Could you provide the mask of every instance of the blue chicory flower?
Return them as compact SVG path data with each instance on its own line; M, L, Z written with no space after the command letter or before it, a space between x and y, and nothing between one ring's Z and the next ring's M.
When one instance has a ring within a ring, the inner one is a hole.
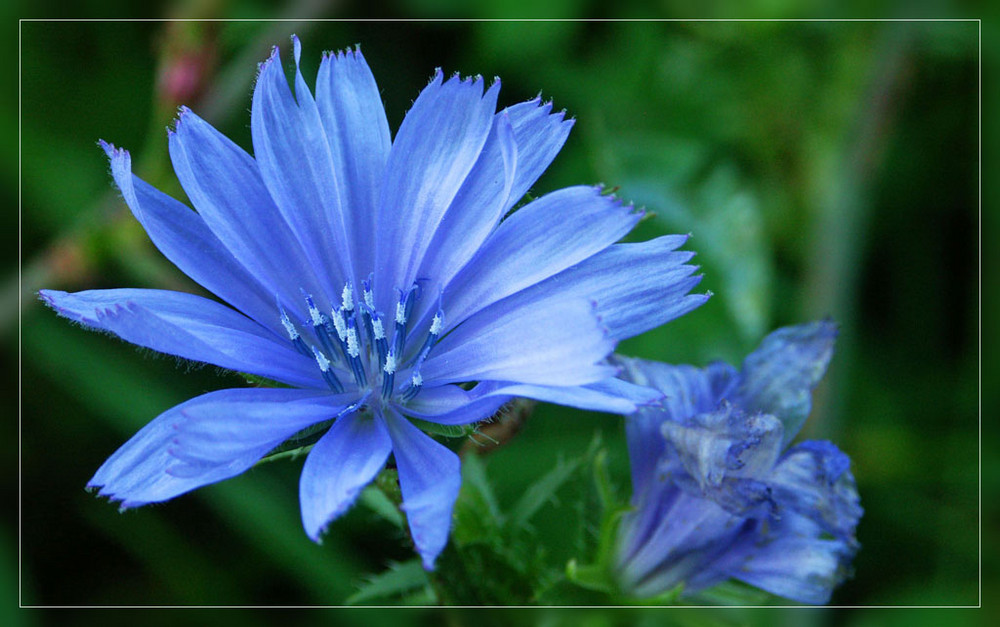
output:
M821 378L832 355L837 327L830 321L823 321L775 330L744 362L741 371L721 362L704 369L622 358L623 377L634 383L655 387L665 394L663 407L641 409L625 420L633 486L632 510L622 522L615 570L623 591L639 597L655 596L683 584L683 594L691 594L731 578L802 603L826 604L834 588L846 577L858 545L854 533L862 513L848 457L828 441L805 441L786 449L810 411L812 389Z
M536 98L495 112L500 83L433 74L392 140L377 86L359 49L323 56L313 97L299 70L300 42L293 37L296 71L292 93L276 50L260 67L251 105L252 157L185 107L168 137L173 167L196 212L132 175L129 153L102 142L122 196L158 249L185 273L231 306L191 294L151 289L114 289L68 293L44 289L39 296L62 316L150 349L280 382L288 387L212 391L168 410L142 429L106 461L88 484L126 508L164 500L243 472L293 435L335 419L305 459L300 486L302 517L307 535L318 542L327 524L345 511L393 454L412 538L428 570L445 545L460 481L459 457L419 429L409 418L447 425L470 424L488 417L511 398L521 396L588 409L627 413L660 394L619 380L606 359L617 341L653 328L699 306L708 296L688 294L700 279L687 264L693 254L677 250L686 237L667 236L643 243L616 244L643 215L594 187L569 187L546 195L507 215L560 150L573 123Z

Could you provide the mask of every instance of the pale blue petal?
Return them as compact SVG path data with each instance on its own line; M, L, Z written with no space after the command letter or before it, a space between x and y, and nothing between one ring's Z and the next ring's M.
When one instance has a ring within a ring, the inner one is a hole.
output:
M305 461L300 480L300 502L304 527L309 537L318 542L328 523L342 514L353 504L362 488L373 480L378 473L384 467L392 446L387 430L381 418L354 412L338 418L331 428L316 444Z
M352 274L348 244L350 214L341 207L338 189L342 183L338 180L328 140L316 104L298 69L300 50L298 39L294 39L296 64L295 91L293 95L283 70L277 48L261 66L254 91L251 118L251 131L255 155L261 176L275 203L290 226L322 284L336 296Z
M404 405L396 406L397 410L405 415L441 424L458 425L474 423L492 416L506 403L513 399L513 395L507 394L501 389L502 386L493 382L484 382L467 391L456 385L447 385L423 388L417 396Z
M183 414L207 403L219 409L218 416L228 418L228 406L234 404L245 407L249 404L267 406L278 415L288 403L303 401L309 405L322 397L316 392L284 389L233 389L213 392L192 399L165 412L149 423L113 454L100 468L87 485L91 488L100 488L100 494L121 503L122 507L134 507L167 500L199 487L238 475L251 466L267 451L244 449L243 454L234 456L224 463L210 465L197 472L181 473L179 477L169 473L169 468L184 465L168 451L175 446L179 427L188 419Z
M742 368L742 382L734 400L748 410L762 411L779 417L785 425L785 440L786 444L798 433L811 408L811 392L825 373L833 352L837 329L833 321L825 320L780 329L767 336L758 348L747 357Z
M429 85L423 90L406 116L393 143L386 168L377 214L376 303L382 309L395 304L395 288L407 289L414 281L422 259L442 217L479 157L493 122L499 85L497 81L484 95L482 78L461 80L457 76L443 83L440 70Z
M406 514L413 540L426 570L433 570L436 559L447 543L451 523L453 507L459 491L461 480L460 463L457 455L425 434L407 420L390 409L385 413L385 419L392 442L393 452L397 465L403 501L402 508Z
M157 190L132 174L130 153L101 141L102 147L109 157L112 175L126 203L158 249L182 271L210 291L260 323L277 328L278 322L274 314L274 298L250 272L238 262L207 226L199 215L183 204Z
M540 282L600 252L628 233L643 215L611 196L602 194L600 188L581 186L559 190L530 203L505 220L480 248L476 255L445 288L445 305L450 319L457 322L503 298Z
M733 577L778 596L809 604L824 604L829 601L833 588L846 577L847 565L854 553L841 541L791 535L783 535L750 553L747 560L731 573Z
M182 108L174 132L169 134L169 150L175 172L185 192L207 225L232 254L272 293L280 296L285 308L299 317L306 317L306 310L300 294L303 289L314 294L323 306L327 305L311 265L290 228L271 198L254 159L234 143L188 109Z
M530 306L558 294L589 299L596 303L595 309L613 340L622 340L657 327L698 307L708 299L708 295L687 293L700 282L701 276L691 276L696 268L687 264L693 253L674 250L685 241L685 236L665 236L642 243L616 244L580 263L506 299L514 306Z
M426 381L438 383L491 380L548 385L586 385L614 376L615 368L598 363L611 352L614 345L597 319L589 302L581 300L554 300L540 306L511 309L501 302L478 313L443 338L423 365L421 372Z
M525 193L550 163L564 143L573 124L572 120L564 120L564 113L551 113L551 102L540 106L540 98L503 109L494 118L492 128L479 159L443 218L423 261L419 276L428 278L435 284L429 287L434 292L434 285L446 285L460 268L467 263L507 212Z
M375 213L382 180L391 145L390 131L376 82L359 48L334 54L324 54L317 76L316 89L316 102L329 145L336 174L341 209L350 213L350 225L349 242L356 272L362 278L374 269ZM359 278L356 274L354 278L356 286Z
M228 369L257 375L304 387L325 387L313 362L292 349L291 344L235 311L216 302L190 294L161 290L137 289L111 289L69 293L42 289L39 296L60 315L94 329L108 331L129 342L157 351L196 361L209 363Z

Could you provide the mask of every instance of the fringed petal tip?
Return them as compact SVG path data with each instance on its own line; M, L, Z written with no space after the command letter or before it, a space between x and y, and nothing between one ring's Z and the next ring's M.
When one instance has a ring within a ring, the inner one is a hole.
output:
M360 43L355 43L353 49L350 47L333 51L334 50L324 50L321 55L321 60L344 60L348 58L355 58L363 60L363 56Z

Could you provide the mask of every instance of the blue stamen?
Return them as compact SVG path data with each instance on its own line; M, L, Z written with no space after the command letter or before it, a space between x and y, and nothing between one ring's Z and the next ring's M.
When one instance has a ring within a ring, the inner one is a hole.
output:
M313 357L309 348L305 343L298 331L287 315L283 307L279 306L281 322L289 336L290 341L296 349L306 357Z
M382 398L388 399L392 396L394 381L394 376L396 369L396 360L394 352L390 350L386 357L385 363L383 367L382 388Z
M323 379L329 386L333 390L338 393L343 393L344 387L336 376L332 369L330 360L321 352L314 348L313 349L314 356L321 371Z
M347 319L347 334L346 353L350 367L357 383L360 387L364 387L368 383L360 355L361 348L356 327L355 318L352 316Z

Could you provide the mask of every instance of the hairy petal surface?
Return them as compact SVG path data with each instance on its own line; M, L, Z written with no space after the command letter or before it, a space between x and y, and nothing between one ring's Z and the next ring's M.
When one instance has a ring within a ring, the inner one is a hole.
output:
M357 49L324 55L317 75L316 103L329 146L338 185L339 205L346 214L345 224L349 226L348 241L355 269L354 284L374 267L375 215L382 180L391 146L390 131L376 82L361 52Z
M598 363L612 350L614 345L594 314L590 303L582 300L563 300L536 307L508 308L501 302L475 315L442 339L422 368L424 378L442 383L483 380L492 380L555 385L584 385L605 379L616 374L612 367Z
M231 253L207 226L202 218L188 207L147 184L132 173L130 153L101 141L101 146L109 157L112 175L126 203L158 249L183 272L207 289L262 324L273 326L278 323L273 314L274 306L273 297L249 271L233 257Z
M549 194L523 207L502 223L480 248L475 257L447 286L449 317L459 321L499 300L552 276L606 248L629 232L643 215L612 197L602 194L599 188L581 186L568 188Z
M285 308L301 317L306 315L300 288L316 294L322 294L321 286L313 267L272 198L262 178L257 161L238 146L188 109L182 106L174 133L169 133L169 151L174 170L184 190L206 224L237 260L267 288L268 292L279 296Z
M406 116L393 142L385 172L377 215L377 246L375 272L380 279L375 288L377 303L394 303L393 290L407 288L413 283L422 258L445 212L476 162L492 126L499 86L497 81L484 95L482 78L461 80L456 76L445 82L439 70L428 86L423 90Z
M253 97L251 129L255 154L262 178L276 204L304 250L307 258L324 286L340 286L351 274L348 240L350 213L340 206L339 181L325 130L315 102L299 71L300 44L297 38L293 38L296 65L295 94L290 89L282 68L277 47L273 51L271 57L261 65Z
M42 289L39 296L60 315L94 329L108 331L129 342L161 352L241 372L245 372L305 387L324 387L311 360L292 350L289 344L279 341L277 336L237 312L214 301L190 294L163 290L141 289L112 289L69 293Z
M341 416L330 429L316 444L305 461L300 481L300 501L304 527L310 538L318 542L327 524L343 513L353 504L362 488L372 481L385 464L392 447L388 432L382 419L354 412Z
M403 500L402 508L406 513L413 539L425 569L433 570L436 558L446 545L450 529L453 507L458 495L461 479L459 457L425 434L411 423L390 409L384 416L392 442L393 452L397 463Z
M212 407L212 415L223 420L234 420L233 410L252 408L257 412L270 410L276 418L288 420L287 416L296 414L296 404L309 414L309 421L325 414L332 415L336 410L325 395L313 391L282 389L232 389L208 393L185 402L165 412L149 423L113 454L100 468L87 485L91 488L100 488L100 494L120 503L123 508L164 501L199 487L238 475L254 464L267 450L251 447L231 451L233 455L216 463L194 468L178 459L170 451L176 448L181 426L191 419L185 414L197 411L201 406ZM182 470L176 475L171 473L172 467Z

